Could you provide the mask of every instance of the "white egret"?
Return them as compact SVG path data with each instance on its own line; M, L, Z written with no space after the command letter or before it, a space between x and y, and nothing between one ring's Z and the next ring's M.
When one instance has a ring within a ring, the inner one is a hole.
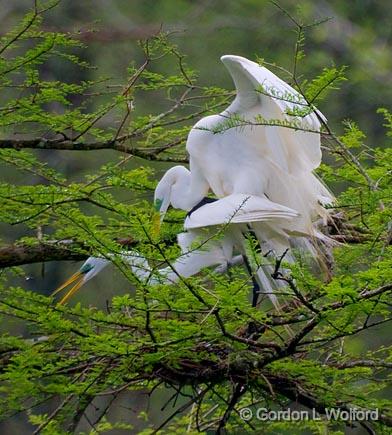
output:
M177 180L162 186L161 195L156 196L156 204L163 216L169 204L169 192L173 190L171 202L174 207L190 210L204 198L210 190L219 198L234 194L245 194L268 199L297 211L300 215L288 223L283 234L278 221L259 229L259 224L253 223L252 227L260 243L271 247L276 256L280 256L292 245L310 253L313 257L318 257L314 241L318 239L329 241L314 225L314 221L326 220L329 212L322 206L333 202L333 196L313 172L321 162L320 134L321 120L325 121L325 117L314 108L309 106L303 96L267 69L243 57L227 55L220 58L231 74L238 93L232 104L220 114L206 117L197 122L190 132L186 146L190 159L191 178L186 173L177 174ZM293 262L293 258L289 253L285 258ZM182 190L181 195L176 194L178 190Z
M266 197L272 201L298 211L301 217L293 222L293 231L306 234L314 233L313 220L321 217L326 218L327 214L322 205L333 201L333 196L312 172L321 163L320 133L321 123L319 119L325 119L321 113L308 106L304 98L295 90L267 69L243 57L228 55L220 58L231 75L237 90L236 97L230 106L220 114L206 117L197 122L190 132L186 146L190 159L191 180L188 191L182 201L183 208L190 209L205 197L210 189L219 198L238 193ZM261 125L265 121L276 125ZM289 126L281 126L285 121Z
M235 248L244 258L245 264L252 278L254 274L251 269L246 252L246 234L251 233L255 235L264 253L271 253L275 254L284 252L290 244L290 237L296 227L295 221L301 218L295 210L272 202L268 198L239 193L234 193L218 200L204 198L189 212L184 224L187 233L182 233L182 238L179 242L183 252L187 250L191 253L186 255L185 270L192 267L192 253L198 253L198 250L192 252L191 247L194 240L202 241L208 239L208 245L204 246L205 250L211 252L208 258L212 261L216 260L212 249L212 243L218 244L227 259L231 258ZM187 197L192 177L190 171L182 166L175 166L166 172L155 189L154 201L157 208L164 216L170 203L173 207L186 210L189 206ZM272 267L264 264L255 271L257 279L254 283L254 290L253 305L257 304L257 292L261 291L267 294L277 309L279 305L272 289L279 286L271 278ZM213 239L220 225L224 225L222 236L218 242ZM287 259L294 259L289 253ZM205 263L203 267L213 265ZM299 235L298 231L294 234Z
M88 281L101 272L110 262L108 259L99 257L89 257L76 273L75 273L53 292L52 295L53 296L57 295L61 291L70 285L74 284L72 287L59 302L61 304L65 303L74 293Z
M150 285L174 283L181 277L185 278L193 275L199 272L202 268L218 264L221 265L217 272L224 272L228 266L239 264L242 260L242 256L237 256L227 259L219 246L209 246L209 251L196 251L188 252L186 247L191 240L187 237L182 239L183 232L178 235L180 240L187 241L182 245L186 251L184 255L179 257L172 265L173 266L157 270L153 269L145 258L135 251L122 252L120 256L123 262L129 265L133 273L143 282ZM112 263L112 259L92 256L86 260L75 274L74 274L53 292L52 296L56 295L71 285L73 285L60 300L58 304L65 304L80 288L97 275L105 268Z

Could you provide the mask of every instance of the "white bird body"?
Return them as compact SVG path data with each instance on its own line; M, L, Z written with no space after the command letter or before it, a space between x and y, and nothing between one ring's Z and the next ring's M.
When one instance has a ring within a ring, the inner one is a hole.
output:
M313 230L312 221L318 217L326 217L327 213L320 203L331 203L334 197L312 172L321 163L320 133L321 124L319 119L325 120L322 114L311 111L305 116L293 116L288 113L309 108L303 97L296 91L264 67L239 56L223 56L222 60L230 72L237 89L237 96L231 105L220 114L206 117L197 122L189 134L186 147L190 157L191 180L188 201L196 203L211 189L219 198L236 193L264 196L274 202L297 210L302 218L295 221L295 231L311 234ZM277 120L297 123L298 131L290 127L264 125L257 125L259 116L266 120ZM214 133L215 129L225 125L233 115L249 123L239 121L239 125ZM273 97L256 90L261 87Z
M212 266L237 263L239 259L234 255L236 251L245 256L246 253L244 234L249 232L248 223L260 234L268 234L268 243L273 245L272 249L278 247L273 241L281 238L285 240L287 236L285 229L293 219L298 217L298 213L291 209L273 203L265 198L241 194L234 194L201 206L186 217L184 224L184 228L187 232L178 235L178 241L182 254L173 264L173 268L166 268L168 278L176 280L176 274L186 277L194 275L204 268ZM265 290L276 303L272 293L272 289L270 285ZM265 282L265 272L261 269L256 272L261 275ZM181 173L185 168L175 167ZM171 195L172 201L176 202L176 198ZM273 223L273 227L269 224Z
M326 121L324 116L308 105L303 96L267 69L240 56L223 56L221 59L229 71L236 87L237 95L231 105L220 114L208 116L197 122L190 132L186 146L190 159L190 178L183 167L182 171L177 167L169 170L158 185L154 199L165 205L159 209L164 215L170 203L175 207L190 210L204 198L210 190L220 199L217 203L204 206L186 220L185 227L189 230L214 225L228 218L224 215L230 207L230 203L238 194L266 201L260 208L263 218L256 217L254 210L245 210L246 206L231 220L226 232L230 244L244 254L246 250L243 235L245 222L252 223L251 228L258 240L262 249L272 250L276 256L280 256L293 244L300 246L312 256L318 257L311 239L327 240L316 228L313 222L321 217L325 221L329 214L322 205L333 202L333 196L312 171L321 164L320 130L322 123ZM265 291L270 292L272 283L268 273L260 269L256 272ZM282 206L292 210L295 216L278 217ZM289 253L285 258L292 262L294 257ZM275 208L268 216L269 207L272 203ZM298 242L293 238L297 236L305 237ZM242 220L235 223L234 218ZM271 298L276 305L276 298Z

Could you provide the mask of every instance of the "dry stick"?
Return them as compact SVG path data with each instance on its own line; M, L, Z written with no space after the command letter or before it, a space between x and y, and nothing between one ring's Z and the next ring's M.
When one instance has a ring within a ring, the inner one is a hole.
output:
M247 389L243 384L239 383L235 386L235 388L232 397L226 409L222 418L220 419L218 427L216 431L217 434L221 434L232 412L235 408L235 406L238 402L241 397L246 393Z
M29 148L34 149L50 150L55 149L59 150L84 151L89 151L109 149L129 154L151 161L160 161L185 163L189 160L182 158L178 159L172 158L159 158L150 152L144 151L138 148L130 147L123 144L124 138L121 137L116 140L111 139L106 141L92 141L80 142L69 139L48 139L44 138L24 139L0 139L0 149L14 149L16 150Z
M164 426L168 423L177 415L183 412L190 406L198 400L202 398L209 390L210 389L208 386L207 388L203 390L190 400L179 408L163 421L159 426L159 427L154 430L151 435L157 434Z
M346 362L342 363L326 362L328 363L326 364L339 369L345 369L349 368L362 367L379 368L382 369L386 368L388 369L392 369L392 363L383 361L365 360L353 360Z

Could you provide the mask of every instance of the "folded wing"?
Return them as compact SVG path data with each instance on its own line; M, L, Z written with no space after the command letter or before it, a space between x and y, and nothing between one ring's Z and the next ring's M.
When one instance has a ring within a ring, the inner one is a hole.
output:
M191 215L187 217L184 224L186 230L216 225L233 224L270 221L278 219L291 220L299 215L296 211L290 208L274 203L266 198L243 194L232 194L200 208L194 211Z

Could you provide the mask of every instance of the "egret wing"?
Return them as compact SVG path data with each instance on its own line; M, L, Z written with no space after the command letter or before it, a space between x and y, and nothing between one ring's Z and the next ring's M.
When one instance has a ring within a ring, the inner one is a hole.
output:
M282 205L274 203L266 198L243 194L233 194L206 205L194 211L191 215L187 217L184 224L186 230L217 225L246 223L268 221L279 219L290 220L298 216L298 212Z
M320 135L321 119L325 121L325 117L318 111L309 107L302 95L266 68L240 56L227 55L221 58L231 75L236 86L237 96L235 100L223 114L229 115L233 114L242 115L250 121L253 119L248 114L259 115L266 120L277 120L283 122L288 122L288 126L263 126L267 144L269 148L269 153L274 163L290 173L295 174L305 171L310 171L318 167L321 161Z

